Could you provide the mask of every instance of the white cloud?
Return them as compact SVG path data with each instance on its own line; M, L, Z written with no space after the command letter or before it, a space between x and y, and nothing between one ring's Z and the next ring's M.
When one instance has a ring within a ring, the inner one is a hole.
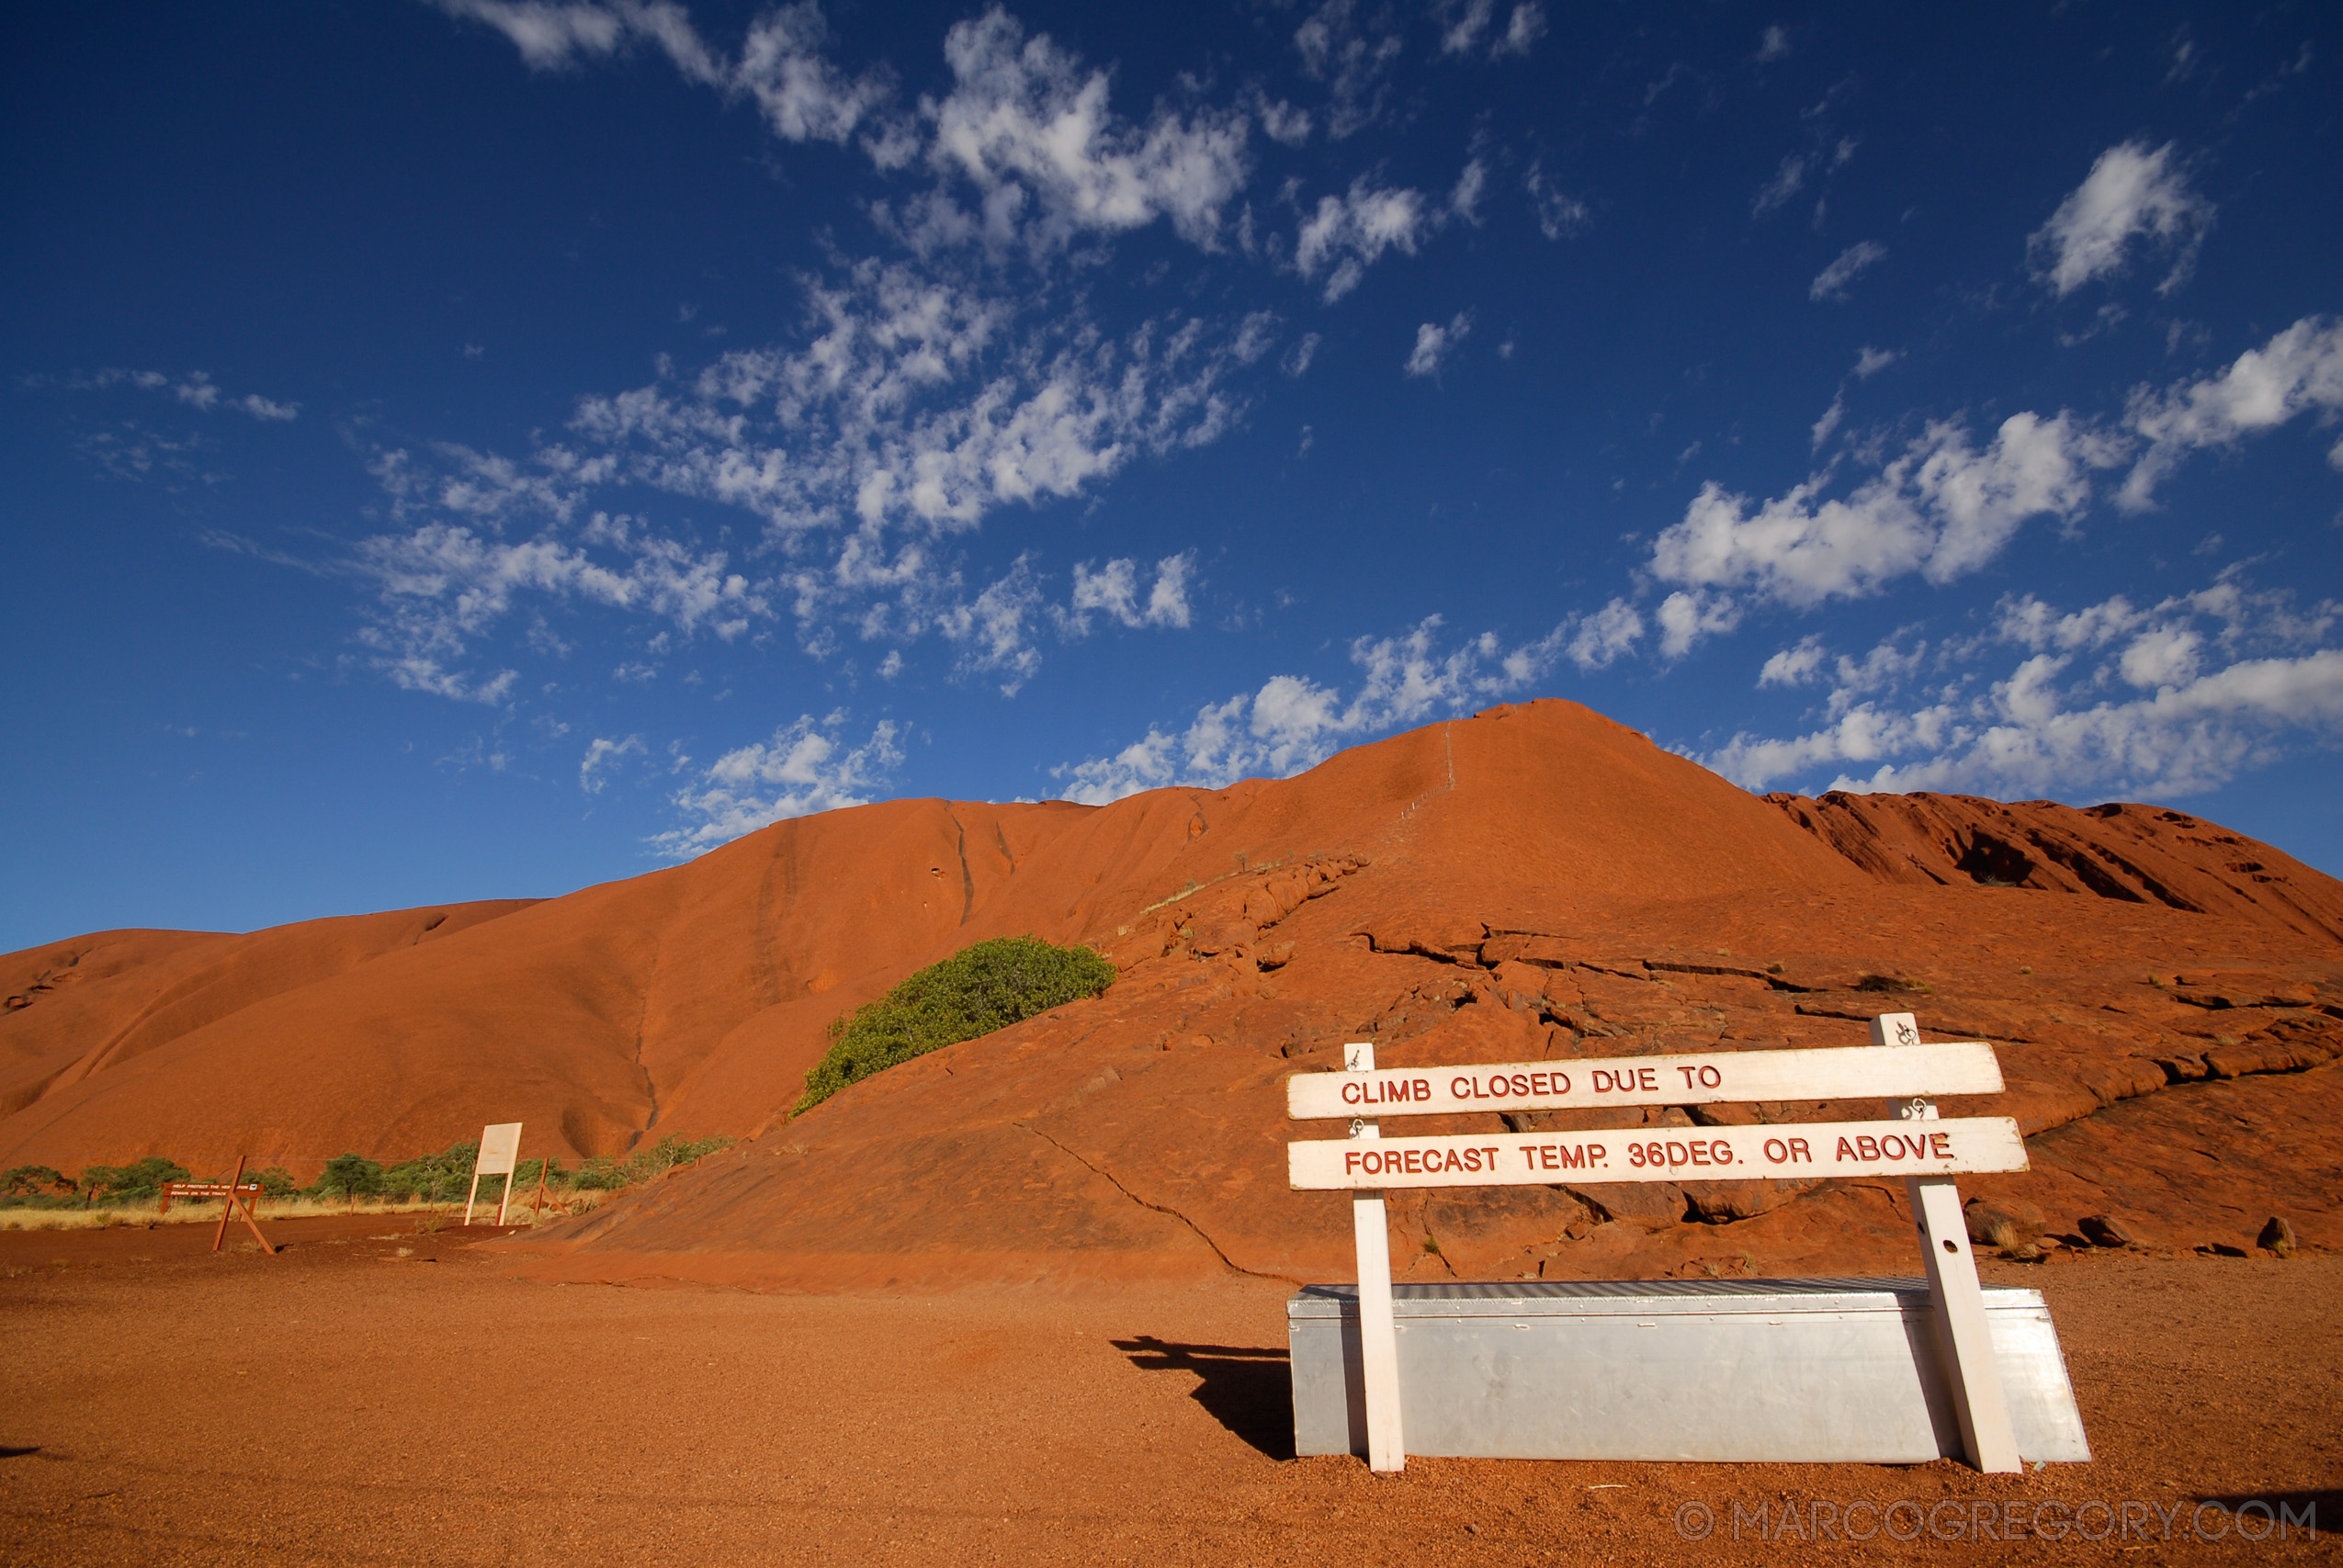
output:
M641 531L627 517L598 513L574 540L550 530L523 542L508 542L457 524L431 521L402 534L374 536L357 546L355 566L378 587L380 613L358 636L377 665L400 686L463 700L501 703L517 677L511 670L485 681L448 664L466 657L470 643L506 616L520 595L532 593L655 616L689 635L705 629L728 641L771 611L763 594L740 573L729 571L724 552L700 552Z
M1866 344L1860 351L1852 374L1858 380L1865 380L1898 361L1902 356L1900 353L1877 349Z
M1449 199L1449 211L1466 221L1477 225L1481 221L1477 209L1487 184L1487 169L1482 161L1476 156L1468 162L1461 173Z
M2343 323L2330 318L2306 317L2275 335L2260 348L2247 351L2217 376L2178 383L2159 392L2142 387L2131 395L2125 423L2148 444L2116 497L2120 505L2135 512L2152 505L2154 489L2191 450L2232 446L2243 436L2272 429L2309 412L2330 420L2343 410ZM2343 469L2343 441L2330 449L2329 462Z
M1613 597L1601 610L1589 615L1576 616L1565 623L1566 639L1563 649L1581 671L1605 668L1632 650L1647 630L1642 617L1634 606L1623 598Z
M1362 26L1355 0L1327 0L1298 27L1293 38L1306 74L1327 85L1330 99L1327 117L1329 135L1339 141L1380 119L1389 95L1389 73L1403 48L1398 33L1386 30L1389 20L1378 11Z
M1530 53L1535 43L1547 31L1547 21L1542 6L1535 0L1523 0L1511 8L1504 36L1491 46L1491 58L1510 55L1522 58Z
M1491 31L1497 10L1493 0L1466 0L1460 5L1451 2L1435 7L1442 29L1442 51L1446 54L1462 55L1478 51L1484 39L1488 39L1487 56L1493 60L1526 56L1547 30L1547 20L1540 0L1524 0L1513 6L1501 30Z
M2063 413L2048 421L2028 412L2009 418L1981 453L1960 421L1935 423L1880 472L1841 498L1824 498L1828 470L1760 506L1709 482L1654 546L1650 567L1654 577L1693 592L1741 590L1803 608L1874 592L1890 581L1918 571L1939 584L1974 570L1998 553L2023 521L2037 515L2074 516L2089 499L2088 470L2117 460L2114 446ZM1670 629L1680 652L1725 614L1706 601L1686 601Z
M694 377L581 401L573 430L620 463L625 478L666 491L745 507L783 536L847 523L867 530L906 525L934 533L972 527L995 507L1075 497L1138 456L1208 445L1230 426L1243 405L1225 386L1232 371L1270 351L1273 319L1259 313L1230 324L1168 315L1109 340L1076 311L1030 320L1006 291L939 280L911 267L865 261L834 284L810 284L809 340L801 350L757 349L729 354Z
M1816 422L1811 430L1811 449L1817 452L1842 422L1845 412L1845 400L1843 390L1835 395L1831 403Z
M2137 243L2176 254L2173 268L2157 288L2168 294L2185 282L2202 236L2213 218L2214 207L2191 190L2172 142L2150 152L2144 141L2133 140L2102 152L2083 182L2027 242L2035 276L2062 297L2087 283L2122 272Z
M867 803L867 793L884 783L889 770L903 761L900 728L892 721L879 721L861 746L847 748L838 735L844 723L843 713L833 713L820 721L808 715L776 729L771 739L724 753L691 784L673 796L673 804L690 825L658 835L650 841L673 859L687 859L779 820Z
M1885 246L1871 241L1862 241L1851 245L1818 273L1810 286L1809 298L1814 302L1838 301L1846 299L1852 284L1861 275L1885 258L1887 253Z
M1144 737L1118 752L1056 770L1052 776L1066 782L1065 798L1101 805L1144 790L1178 784L1217 789L1248 776L1286 777L1319 763L1340 747L1478 702L1521 691L1547 672L1562 648L1560 628L1541 641L1507 649L1494 634L1485 633L1444 652L1436 644L1441 619L1434 615L1400 638L1356 638L1349 652L1360 680L1349 695L1303 676L1280 674L1255 691L1201 707L1191 724L1174 733L1151 725Z
M197 370L176 375L154 370L111 367L93 372L74 374L53 382L46 378L32 378L28 384L38 386L59 384L77 390L101 390L121 386L159 393L205 414L221 408L232 409L266 423L297 420L300 406L298 402L272 399L256 393L239 396L225 392L207 371Z
M1584 230L1591 222L1591 213L1585 202L1562 191L1544 171L1542 160L1534 161L1524 177L1524 187L1530 197L1532 209L1542 231L1548 240L1557 241Z
M1412 189L1377 186L1364 175L1354 180L1345 197L1325 196L1301 223L1296 235L1294 260L1296 270L1306 279L1314 281L1321 272L1327 275L1321 298L1330 305L1355 288L1365 269L1391 248L1413 255L1421 236L1430 229L1423 196Z
M1154 582L1142 601L1138 565L1133 558L1113 558L1094 572L1087 562L1074 567L1070 615L1062 615L1060 625L1072 636L1082 636L1089 630L1089 612L1100 611L1126 627L1188 627L1192 614L1186 590L1195 563L1193 551L1164 558L1157 563Z
M2140 610L2120 596L2063 615L2031 596L2004 600L1995 631L1958 655L1971 659L1998 646L2016 650L2016 662L1990 682L1964 672L1906 703L1891 699L1929 664L1925 643L1907 649L1885 642L1861 661L1840 658L1824 726L1778 739L1742 734L1703 761L1751 788L1839 768L1825 787L1858 790L1953 789L2001 795L2103 794L2163 796L2202 792L2299 747L2343 741L2343 651L2324 645L2343 617L2343 606L2327 600L2302 613L2283 592L2254 592L2228 573L2205 589ZM1769 660L1760 684L1808 678L1822 660L1818 642L1812 638Z
M1808 160L1804 155L1793 153L1784 156L1772 177L1760 186L1752 199L1752 217L1762 217L1790 201L1804 188Z
M1444 326L1426 321L1419 327L1414 345L1405 367L1406 374L1414 378L1435 376L1444 359L1469 333L1472 323L1468 314L1459 312Z
M1728 632L1739 625L1740 607L1729 595L1700 590L1672 592L1654 615L1662 633L1658 649L1661 658L1670 660L1681 658L1703 637Z
M1778 25L1771 25L1764 28L1754 59L1762 64L1785 58L1792 52L1786 29Z
M619 739L598 738L592 741L581 762L579 783L582 792L599 795L606 785L606 771L628 756L644 754L645 749L642 736L631 735Z
M442 10L503 32L532 70L560 72L588 59L612 57L640 42L660 49L685 79L731 96L753 98L775 133L792 141L819 140L843 144L890 96L883 77L848 78L821 56L827 32L818 6L809 1L774 8L751 24L738 61L729 60L700 38L683 6L660 0L434 0Z
M1757 684L1761 688L1773 685L1794 686L1806 683L1818 672L1826 655L1819 635L1810 635L1793 647L1782 649L1769 658L1761 668Z
M1246 118L1240 112L1199 109L1187 118L1162 107L1144 128L1124 123L1110 112L1108 73L1084 70L1078 59L1041 34L1027 38L1016 21L998 8L951 28L944 49L956 85L932 110L931 165L976 186L980 214L970 220L988 239L1001 243L1018 238L1036 249L1058 249L1081 231L1117 231L1139 228L1167 216L1182 237L1208 248L1217 242L1224 209L1247 180Z

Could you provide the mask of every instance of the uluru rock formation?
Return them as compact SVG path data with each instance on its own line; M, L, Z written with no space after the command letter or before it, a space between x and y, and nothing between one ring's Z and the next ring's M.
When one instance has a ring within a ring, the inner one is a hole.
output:
M1337 1064L1343 1039L1374 1038L1389 1066L1862 1043L1872 1013L1915 1010L1928 1035L1997 1043L2010 1092L1959 1110L2015 1114L2030 1136L2034 1170L1974 1189L2059 1231L2099 1213L2162 1246L2243 1239L2282 1213L2307 1245L2343 1245L2343 1142L2331 1137L2343 1092L2343 883L2186 814L2126 804L2078 810L1942 795L1757 797L1576 704L1540 701L1437 725L1343 753L1296 779L1150 792L1105 807L900 801L780 823L681 866L554 899L317 921L248 936L106 932L0 958L0 1161L65 1165L141 1154L309 1162L345 1148L401 1156L522 1119L527 1154L615 1154L649 1136L734 1134L746 1142L530 1243L536 1269L572 1278L687 1277L779 1287L1246 1272L1345 1278L1348 1223L1339 1196L1286 1190L1282 1078ZM1534 1189L1394 1195L1395 1251L1421 1278L1909 1265L1899 1188L1887 1183ZM784 1116L834 1016L972 941L1020 932L1101 946L1122 971L1108 993L878 1075L794 1121ZM1812 1117L1819 1106L1653 1111L1647 1120ZM1540 1125L1617 1124L1620 1117L1553 1111ZM1489 1118L1410 1122L1423 1133L1497 1126Z

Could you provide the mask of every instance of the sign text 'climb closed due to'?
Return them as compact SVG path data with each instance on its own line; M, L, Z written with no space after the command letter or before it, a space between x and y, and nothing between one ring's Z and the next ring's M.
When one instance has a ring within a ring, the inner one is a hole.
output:
M1889 1094L1991 1094L2002 1090L2002 1078L1992 1048L1976 1042L1872 1047L1745 1051L1446 1067L1394 1068L1363 1073L1302 1073L1287 1079L1288 1114L1293 1119L1372 1118L1380 1115L1790 1100L1874 1100Z

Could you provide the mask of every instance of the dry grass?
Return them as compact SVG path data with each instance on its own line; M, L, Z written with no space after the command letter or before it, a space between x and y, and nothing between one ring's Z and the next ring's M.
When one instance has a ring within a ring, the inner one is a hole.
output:
M72 1231L189 1224L218 1224L222 1206L217 1201L179 1200L164 1213L159 1201L78 1210L0 1209L0 1231ZM260 1201L256 1209L261 1219L283 1219L349 1214L415 1217L412 1229L427 1235L461 1221L463 1205L413 1200L400 1201L360 1200L354 1209L344 1200L293 1198ZM596 1190L559 1195L548 1193L542 1217L544 1223L590 1212L612 1194ZM507 1215L507 1224L527 1226L538 1223L526 1200L516 1193ZM474 1223L493 1223L496 1204L488 1202L474 1207Z
M164 1213L159 1201L81 1210L0 1210L0 1230L47 1231L82 1230L188 1224L217 1224L222 1213L221 1202L179 1200ZM345 1201L299 1198L260 1201L256 1211L263 1219L311 1217L319 1215L446 1213L448 1206L413 1201L402 1202L359 1201L354 1212Z

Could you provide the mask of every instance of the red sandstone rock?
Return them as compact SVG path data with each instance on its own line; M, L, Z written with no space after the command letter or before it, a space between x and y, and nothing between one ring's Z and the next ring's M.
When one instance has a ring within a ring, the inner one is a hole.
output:
M1152 793L1106 807L901 801L775 825L684 866L532 906L466 907L426 933L424 910L233 937L118 932L0 958L0 984L28 1003L0 1017L0 1161L74 1165L152 1152L294 1162L353 1147L390 1157L447 1145L490 1121L524 1120L525 1153L613 1153L664 1133L754 1134L740 1147L531 1240L535 1269L576 1278L686 1277L799 1289L921 1280L1174 1277L1232 1268L1290 1278L1348 1277L1347 1201L1285 1189L1285 1143L1336 1131L1284 1119L1285 1075L1339 1066L1344 1039L1373 1039L1390 1066L1862 1043L1876 1011L1914 1010L1928 1037L1993 1041L2010 1089L1944 1111L2016 1115L2032 1142L2033 1171L1964 1184L1992 1204L2036 1204L2054 1232L2119 1211L2154 1246L2236 1238L2281 1204L2309 1247L2343 1245L2343 1155L2312 1132L2343 1117L2343 885L2193 818L2136 807L2089 813L1930 796L1768 802L1572 704L1535 703L1432 727L1341 755L1299 779ZM1403 1278L1912 1268L1900 1181L1393 1193L1389 1207ZM784 1115L833 1017L970 941L1022 932L1100 945L1122 970L1107 994L890 1070L792 1122ZM1703 1118L1871 1118L1878 1105L1702 1107ZM1395 1122L1389 1133L1494 1130L1494 1116ZM1548 1112L1533 1125L1618 1126L1617 1113ZM1656 1108L1651 1124L1692 1125L1686 1110Z

